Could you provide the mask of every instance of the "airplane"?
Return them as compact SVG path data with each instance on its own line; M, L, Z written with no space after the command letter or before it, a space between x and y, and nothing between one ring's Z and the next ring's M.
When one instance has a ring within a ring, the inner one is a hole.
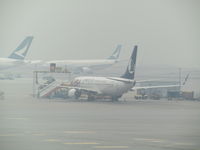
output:
M118 101L118 100L124 93L137 89L143 89L146 87L135 87L136 83L139 82L147 82L145 81L137 81L134 79L135 75L136 60L137 54L137 50L138 46L136 45L134 48L127 67L125 72L122 76L118 77L97 77L85 76L77 77L73 79L70 85L62 85L61 88L65 88L68 89L68 96L71 97L75 97L77 100L82 94L86 94L88 96L88 100L94 100L96 97L101 96L108 97L112 99L112 101ZM180 87L180 85L164 85L161 87ZM147 87L145 88L158 88L158 86L151 86Z
M21 43L8 57L9 58L0 58L0 70L2 70L18 66L20 66L27 63L28 62L24 60L26 56L33 39L33 36L29 36L25 38Z
M130 90L136 83L135 79L134 81L135 71L136 60L137 50L137 46L135 46L130 59L129 62L129 63L125 72L121 77L94 77L86 76L78 77L73 80L72 81L70 86L62 86L69 89L68 94L69 97L74 97L78 99L81 95L82 94L84 93L88 95L88 100L92 100L96 97L94 96L110 96L113 101L117 101L122 95Z
M105 59L98 59L80 60L61 60L47 61L46 64L49 65L53 63L57 66L67 67L67 69L68 69L74 73L92 73L92 70L97 69L102 69L106 67L110 66L118 62L119 61L119 57L122 46L123 45L117 45L116 49L115 50L110 57L109 57Z

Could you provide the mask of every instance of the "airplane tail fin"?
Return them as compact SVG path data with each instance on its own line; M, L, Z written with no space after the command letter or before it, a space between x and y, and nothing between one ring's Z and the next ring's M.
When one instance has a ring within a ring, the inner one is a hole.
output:
M133 80L135 75L135 68L136 64L137 50L138 46L136 44L136 47L135 45L130 59L126 70L125 73L120 77L123 78L129 79Z
M123 45L117 45L116 49L115 50L110 57L106 58L109 59L118 59L119 57L122 46Z
M21 60L25 60L24 59L28 51L33 39L33 36L29 36L25 38L21 43L10 55L10 56L7 57L9 58Z

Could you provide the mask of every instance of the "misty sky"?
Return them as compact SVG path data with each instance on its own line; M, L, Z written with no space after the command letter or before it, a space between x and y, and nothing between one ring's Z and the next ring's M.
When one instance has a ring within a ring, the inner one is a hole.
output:
M23 39L26 35L33 35L35 38L28 54L27 59L40 59L45 60L68 59L90 59L95 58L99 59L108 57L115 48L117 44L123 44L121 58L125 59L129 58L133 45L138 43L138 65L165 65L183 67L200 67L200 1L198 0L0 0L0 57L7 57L12 51Z

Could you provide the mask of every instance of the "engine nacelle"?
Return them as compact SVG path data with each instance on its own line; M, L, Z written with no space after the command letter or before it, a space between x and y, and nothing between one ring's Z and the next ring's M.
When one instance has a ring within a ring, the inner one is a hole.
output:
M68 92L68 97L72 98L76 98L76 99L80 97L81 93L79 90L74 89L70 89Z
M76 89L70 89L68 92L68 96L71 97L75 97L75 95Z

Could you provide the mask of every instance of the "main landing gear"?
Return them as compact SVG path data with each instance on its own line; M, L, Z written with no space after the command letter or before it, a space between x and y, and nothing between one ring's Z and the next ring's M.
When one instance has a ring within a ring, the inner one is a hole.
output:
M119 101L119 97L120 99L122 95L118 96L112 96L112 102L114 102Z

